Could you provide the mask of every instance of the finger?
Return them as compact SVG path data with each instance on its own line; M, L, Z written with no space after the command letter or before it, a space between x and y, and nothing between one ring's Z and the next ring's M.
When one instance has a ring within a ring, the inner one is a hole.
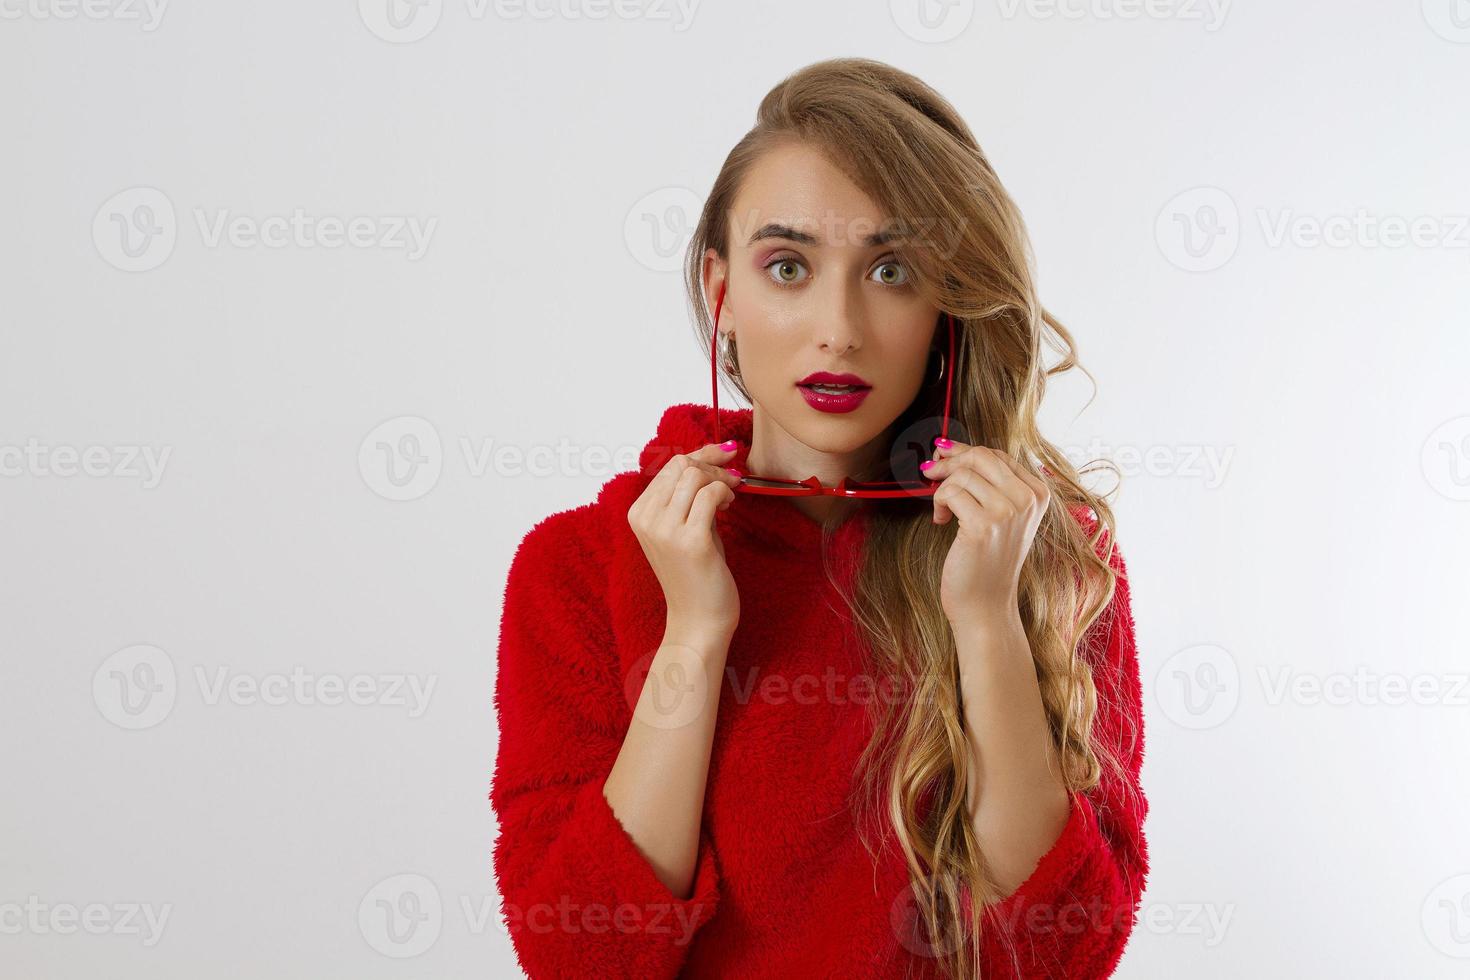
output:
M1019 478L1033 491L1037 500L1049 500L1050 489L1043 479L1032 472L1019 461L1007 454L999 454L1000 458L1012 471Z
M715 510L721 509L734 499L734 491L724 483L712 482L699 489L689 510L688 521L690 525L709 528L713 525Z
M944 487L942 483L930 497L933 507L933 523L938 524L945 524L953 517L953 513L945 501L949 496L948 490L941 496Z
M964 487L947 482L949 489L941 488L944 495L944 515L941 519L939 509L936 507L935 522L941 524L948 523L951 517L957 518L962 527L969 523L972 529L980 525L985 520L984 508Z
M684 469L677 482L663 513L661 524L670 530L687 522L690 510L696 494L705 486L711 482L711 478L699 466L691 465Z
M691 453L675 457L662 467L651 482L647 491L651 501L661 509L666 508L670 502L679 480L684 472L691 467L701 469L710 476L733 486L738 484L740 479L723 466L722 462L729 459L735 450L722 450L719 444L709 444Z
M985 477L974 470L964 469L947 478L946 483L960 488L998 520L1019 511L1014 503Z
M931 478L944 479L963 470L968 470L979 473L1002 493L1016 508L1027 509L1035 502L1031 488L1006 466L999 453L982 446L971 446L958 455L946 457L935 461L935 465L925 470L925 475Z
M718 444L707 444L688 454L690 458L698 462L723 466L725 461L731 457L738 447L738 442L733 439Z
M689 455L690 459L702 467L713 476L717 477L731 487L739 485L742 477L734 472L726 465L738 449L738 442L732 439L720 444L707 444Z

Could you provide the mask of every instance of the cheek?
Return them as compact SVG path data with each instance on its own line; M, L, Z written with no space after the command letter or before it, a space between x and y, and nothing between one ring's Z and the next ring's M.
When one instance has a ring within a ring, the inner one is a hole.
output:
M741 370L748 383L758 382L764 385L785 377L797 361L795 351L789 349L783 333L766 322L750 323L747 319L737 329L737 345Z
M916 385L920 383L929 367L930 355L930 346L927 340L920 342L911 334L905 336L886 348L882 358L886 373L896 380Z

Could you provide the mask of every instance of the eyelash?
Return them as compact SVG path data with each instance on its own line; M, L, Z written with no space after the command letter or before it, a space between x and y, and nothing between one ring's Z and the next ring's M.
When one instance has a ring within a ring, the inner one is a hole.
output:
M763 270L768 272L773 266L788 262L804 265L800 260L790 256L780 256L768 262L763 266ZM801 280L794 282L783 282L773 277L768 274L768 280L773 284L781 288L793 288L799 285ZM903 264L895 258L888 258L878 264L875 268L880 268L886 265L895 265L903 269L906 277L908 276L908 270ZM889 287L896 289L910 285L907 277L904 282Z

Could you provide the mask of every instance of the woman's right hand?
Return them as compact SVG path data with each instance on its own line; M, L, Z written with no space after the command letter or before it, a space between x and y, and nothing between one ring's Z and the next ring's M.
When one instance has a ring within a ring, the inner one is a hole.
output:
M725 444L707 444L695 452L672 456L628 510L628 520L662 588L666 603L668 629L673 632L732 635L739 619L739 595L726 561L723 542L715 525L715 512L729 507L740 479L724 466L735 450L721 448Z

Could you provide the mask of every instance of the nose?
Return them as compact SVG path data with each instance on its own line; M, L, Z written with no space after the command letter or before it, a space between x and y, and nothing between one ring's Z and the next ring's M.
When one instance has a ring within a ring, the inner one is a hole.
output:
M859 300L846 290L838 290L837 294L826 301L824 311L818 314L818 338L822 349L835 357L844 356L860 348L865 328L864 320L865 314Z

